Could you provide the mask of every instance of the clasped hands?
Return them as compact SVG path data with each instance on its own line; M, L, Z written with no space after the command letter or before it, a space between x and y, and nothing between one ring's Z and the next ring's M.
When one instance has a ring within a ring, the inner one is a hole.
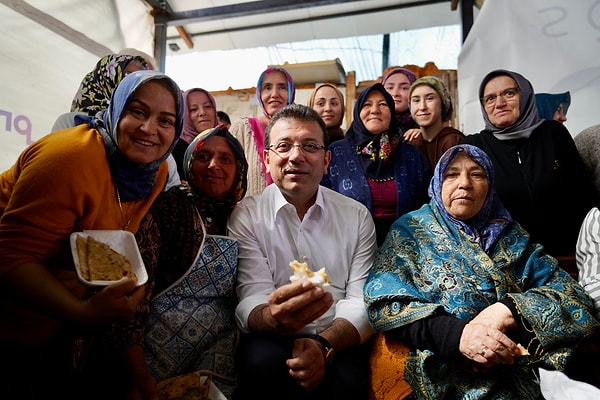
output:
M496 303L487 307L483 310L471 321L464 327L461 337L459 347L460 352L466 357L474 361L473 369L476 371L489 369L495 365L502 364L513 364L516 358L520 358L520 351L516 343L505 334L508 330L516 328L516 323L509 308L501 303Z

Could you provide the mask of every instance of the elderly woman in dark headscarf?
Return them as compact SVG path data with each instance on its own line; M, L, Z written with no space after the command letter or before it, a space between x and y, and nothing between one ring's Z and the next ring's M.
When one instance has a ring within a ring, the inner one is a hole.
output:
M369 209L375 220L378 244L382 242L393 221L403 214L416 209L428 201L427 187L431 174L431 168L427 159L417 148L402 141L401 135L396 128L396 122L393 117L394 101L381 84L377 83L366 88L359 96L355 104L352 122L346 133L345 138L332 143L329 147L331 158L328 168L328 173L323 177L322 185L361 202Z
M552 256L574 256L579 229L588 210L599 201L589 174L581 158L571 135L564 125L554 121L540 119L536 108L533 88L530 82L519 73L505 70L494 70L486 75L479 88L479 94L485 127L479 134L466 135L461 143L477 145L488 154L496 172L495 189L511 214L531 235L533 240L541 243Z
M576 345L600 329L600 323L594 318L592 301L583 289L540 245L530 241L528 234L510 215L494 191L494 171L491 161L484 152L475 146L457 145L446 151L436 166L429 190L432 200L418 210L406 214L398 219L378 252L364 289L368 314L373 327L390 339L401 340L408 346L404 375L417 398L440 398L543 399L536 371L538 367L563 370Z
M145 359L138 360L141 367L145 364L155 380L161 380L196 371L214 375L213 382L230 399L235 384L234 357L238 336L234 313L236 302L234 287L237 274L237 241L225 236L227 220L232 210L245 194L247 185L247 163L241 146L222 124L198 135L186 149L183 166L187 183L178 188L173 188L159 196L144 220L137 236L144 263L149 272L148 293L150 293L149 322L145 328ZM186 343L186 346L169 346L174 342Z

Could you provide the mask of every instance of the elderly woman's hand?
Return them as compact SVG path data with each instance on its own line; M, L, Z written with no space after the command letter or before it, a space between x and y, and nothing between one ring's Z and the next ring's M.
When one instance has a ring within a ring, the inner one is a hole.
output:
M500 302L497 302L483 309L472 321L474 323L479 323L501 331L505 332L509 329L513 329L517 328L515 320L509 308Z
M501 364L513 364L515 359L521 355L516 343L503 333L508 330L516 327L516 323L510 309L503 304L498 302L485 308L468 324L464 327L460 342L459 349L463 355L484 367L488 368L494 365Z

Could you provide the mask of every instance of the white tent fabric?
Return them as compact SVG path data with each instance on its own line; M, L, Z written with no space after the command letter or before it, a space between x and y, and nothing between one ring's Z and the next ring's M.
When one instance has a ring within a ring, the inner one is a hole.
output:
M598 112L600 108L600 57L598 35L600 24L600 3L595 0L486 0L476 19L459 55L458 66L459 118L461 130L466 134L476 133L483 129L484 124L478 98L478 90L483 77L491 70L501 68L519 72L531 81L535 91L553 93L570 91L572 100L567 116L568 120L565 124L573 136L586 127L600 123Z
M8 169L27 145L48 133L58 115L69 111L72 100L84 75L92 69L100 57L127 47L134 47L151 54L153 47L153 24L142 2L125 0L108 1L50 0L0 0L0 75L2 79L0 94L0 172ZM122 7L126 7L127 12L118 12ZM122 34L126 29L127 35Z

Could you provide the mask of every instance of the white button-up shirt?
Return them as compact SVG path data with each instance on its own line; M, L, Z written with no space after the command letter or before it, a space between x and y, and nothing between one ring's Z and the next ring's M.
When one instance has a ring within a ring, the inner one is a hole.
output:
M377 249L374 224L368 209L357 201L321 186L318 192L315 204L310 208L301 222L293 205L287 202L276 185L272 183L259 195L246 198L237 205L230 217L228 233L239 241L239 254L237 288L239 303L236 309L237 323L244 332L248 332L248 317L254 308L267 302L268 296L277 288L289 283L292 271L289 265L292 260L307 262L309 268L314 271L324 267L331 284L325 289L333 295L334 302L331 308L315 322L304 327L298 334L317 334L329 327L335 318L343 318L349 321L361 335L361 341L366 340L373 332L367 317L363 296L363 287Z

